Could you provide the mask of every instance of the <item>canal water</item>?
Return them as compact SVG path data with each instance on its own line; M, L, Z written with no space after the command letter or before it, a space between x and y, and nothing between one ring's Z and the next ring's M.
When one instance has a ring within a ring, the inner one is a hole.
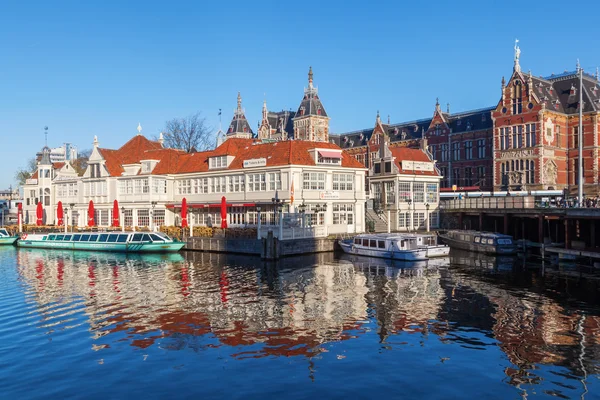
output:
M62 398L139 398L316 399L381 398L440 399L463 398L507 399L528 398L600 398L600 308L597 301L597 289L508 258L498 259L460 252L433 263L394 264L372 259L326 254L286 259L273 264L256 258L200 253L185 253L166 256L124 256L99 253L28 250L0 247L0 397L8 399Z

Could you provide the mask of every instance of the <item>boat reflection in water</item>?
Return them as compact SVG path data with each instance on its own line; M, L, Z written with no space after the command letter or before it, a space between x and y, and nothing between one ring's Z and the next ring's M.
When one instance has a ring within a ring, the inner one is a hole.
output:
M339 259L329 253L283 259L279 262L265 262L253 257L198 253L141 256L26 250L16 250L18 276L26 288L27 312L37 319L29 319L19 334L40 337L38 329L53 337L83 326L81 346L89 346L91 334L93 350L114 361L138 367L132 360L144 351L164 363L151 366L164 370L191 360L182 353L163 355L171 350L203 354L193 359L195 369L216 371L234 368L227 360L266 358L263 364L247 364L246 368L257 370L266 365L281 371L270 383L279 387L298 383L298 370L293 369L293 360L276 361L281 357L295 356L309 361L308 376L313 379L318 370L337 371L332 364L350 356L353 362L344 365L354 373L339 376L357 376L354 371L377 371L370 384L404 378L404 385L423 395L422 380L418 390L411 386L411 376L434 365L439 376L435 388L456 395L457 387L493 387L500 399L541 392L569 397L580 397L587 376L599 373L600 343L600 317L593 313L553 299L527 287L513 287L480 277L475 270L510 271L510 259L452 251L448 260L409 263L347 255ZM235 368L243 371L247 371L240 362Z

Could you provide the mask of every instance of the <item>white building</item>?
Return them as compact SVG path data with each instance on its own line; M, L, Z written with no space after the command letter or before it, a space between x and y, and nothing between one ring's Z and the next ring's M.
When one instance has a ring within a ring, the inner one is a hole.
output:
M49 148L49 154L50 162L54 163L70 161L76 160L78 158L78 154L77 147L70 143L64 143L62 146L54 148ZM44 152L48 148L44 148L41 152L37 154L38 159L42 157Z
M262 224L276 225L278 211L283 213L304 211L306 221L311 225L325 227L326 233L364 232L365 177L366 169L356 160L331 143L302 141L264 142L252 139L231 138L212 151L190 153L162 147L162 139L153 142L138 134L117 150L100 148L96 137L84 176L78 176L69 163L59 164L50 162L46 150L37 171L24 187L24 223L35 223L36 205L40 200L44 207L44 224L55 224L57 203L61 201L71 224L78 226L87 226L87 211L91 200L94 205L96 226L105 227L111 226L114 200L118 201L120 212L120 222L126 226L148 227L180 224L182 200L186 198L190 224L221 227L220 207L222 197L226 197L228 227L256 226L260 212ZM279 208L272 200L280 200Z
M374 207L387 221L390 231L403 231L428 230L439 227L439 187L442 177L436 167L435 162L426 150L426 140L422 144L422 148L418 149L394 146L389 146L389 137L383 135L383 143L380 147L378 155L369 171L369 182L374 203Z

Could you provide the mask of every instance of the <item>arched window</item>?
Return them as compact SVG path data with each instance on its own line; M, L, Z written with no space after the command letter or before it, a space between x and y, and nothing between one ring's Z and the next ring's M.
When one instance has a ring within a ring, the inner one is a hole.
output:
M520 80L515 80L514 85L513 83L512 98L512 113L515 114L520 114L522 111L522 85Z

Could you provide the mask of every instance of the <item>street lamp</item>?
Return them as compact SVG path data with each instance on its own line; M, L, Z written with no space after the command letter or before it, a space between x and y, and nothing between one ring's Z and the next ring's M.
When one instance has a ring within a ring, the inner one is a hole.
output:
M256 207L258 220L257 223L257 239L260 239L261 237L260 233L261 227L261 207L259 206Z
M125 220L125 206L121 207L121 222L122 230L124 233L124 228L125 228L124 224Z
M151 231L154 231L154 210L156 206L157 202L158 201L152 201L151 204L150 224Z
M71 232L73 232L73 225L74 227L73 218L73 211L75 204L76 203L70 203L69 206L70 210L71 228Z
M426 228L427 232L430 232L430 228L429 213L430 204L429 203L425 203L426 211Z
M406 200L408 204L409 217L409 221L407 221L407 230L412 230L412 226L414 225L413 218L413 214L411 208L412 200L413 199L409 198Z

